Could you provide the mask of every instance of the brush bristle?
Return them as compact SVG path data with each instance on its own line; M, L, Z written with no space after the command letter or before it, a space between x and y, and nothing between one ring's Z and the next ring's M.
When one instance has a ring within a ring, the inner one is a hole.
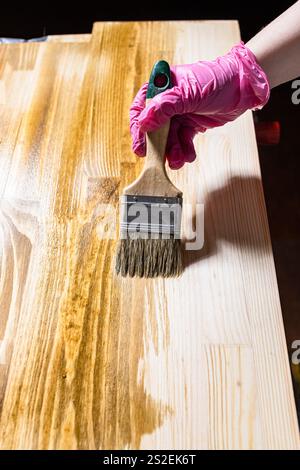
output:
M121 239L117 250L115 267L117 273L123 276L152 278L157 277L176 277L180 275L183 270L181 248L181 244L180 239L169 238L169 239L138 239Z

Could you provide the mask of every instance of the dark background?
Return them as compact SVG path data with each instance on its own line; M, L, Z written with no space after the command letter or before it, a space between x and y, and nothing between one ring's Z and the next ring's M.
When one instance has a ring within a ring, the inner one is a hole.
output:
M248 40L260 29L295 2L292 1L272 1L268 2L261 0L245 0L240 2L228 0L223 2L214 0L209 1L193 0L177 2L175 0L166 2L132 1L115 2L111 0L93 1L86 0L74 2L41 0L40 2L6 0L1 2L0 18L0 37L9 36L26 38L37 37L47 34L90 33L94 21L117 20L149 20L154 19L158 20L171 19L239 19L243 39Z
M260 121L280 121L281 137L279 144L274 146L259 146L260 161L276 268L289 352L293 341L300 338L300 165L300 137L300 105L293 105L291 99L292 91L290 82L273 90L269 102L262 111L256 112L256 118ZM37 5L26 1L22 3L11 1L1 5L0 30L0 37L9 37L30 38L53 34L82 33L90 33L94 21L117 20L136 20L197 19L239 19L242 39L246 42L262 28L291 5L294 1L280 1L266 2L254 0L250 1L244 0L237 5L229 0L224 2L185 1L180 4L173 2L165 3L161 2L153 3L141 1L136 5L127 1L120 4L110 1L94 4L84 1L79 3L53 2L44 1ZM300 384L295 380L295 389L300 405ZM300 57L299 59L299 76L300 74Z

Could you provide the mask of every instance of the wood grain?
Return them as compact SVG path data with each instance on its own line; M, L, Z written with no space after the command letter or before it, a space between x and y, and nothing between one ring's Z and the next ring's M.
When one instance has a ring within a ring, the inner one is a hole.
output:
M47 42L72 42L70 43L77 42L89 42L92 35L88 34L65 34L63 35L51 35L47 36Z
M1 345L1 399L0 444L3 449L121 449L129 448L220 449L299 449L299 436L279 299L251 112L246 113L235 122L196 137L198 160L177 172L169 172L171 180L183 191L186 208L184 219L184 240L191 243L191 222L202 215L204 204L205 227L205 247L185 252L186 269L181 279L133 280L116 278L113 269L116 240L104 236L108 225L114 232L119 193L139 174L143 162L132 154L128 123L128 109L135 93L148 76L154 62L162 58L174 64L212 58L227 51L239 38L238 24L233 21L95 23L90 41L4 45L0 46L1 136L0 211L1 259Z

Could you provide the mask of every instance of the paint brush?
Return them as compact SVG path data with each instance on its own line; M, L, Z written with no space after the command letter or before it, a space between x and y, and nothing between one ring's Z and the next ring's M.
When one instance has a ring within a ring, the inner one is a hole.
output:
M154 277L174 277L180 275L183 269L182 262L180 233L182 205L182 192L172 184L166 172L165 163L165 152L170 123L168 122L156 131L146 133L146 155L143 169L139 177L131 184L125 188L120 200L120 238L117 250L115 267L117 273L123 276ZM146 99L146 106L154 96L172 87L170 69L169 64L165 61L159 61L153 66L148 85Z

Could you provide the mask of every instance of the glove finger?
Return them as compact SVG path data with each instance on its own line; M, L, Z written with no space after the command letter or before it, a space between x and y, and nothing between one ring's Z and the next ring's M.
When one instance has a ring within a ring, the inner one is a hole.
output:
M166 156L168 160L169 165L171 169L178 169L182 167L185 162L191 162L195 160L196 154L193 142L194 137L196 132L193 128L182 126L180 120L175 117L171 122L170 130L166 150Z
M197 132L193 129L194 128L181 126L179 130L179 139L184 157L185 157L185 162L189 162L189 163L193 162L196 158L196 153L194 145L193 140Z
M132 138L132 148L133 152L139 156L145 156L146 151L146 147L145 138L144 132L141 131L139 123L139 116L142 111L145 107L146 94L148 85L146 82L140 89L134 99L131 105L129 114L130 120L130 130Z
M135 97L130 107L130 119L133 120L137 118L141 112L145 107L146 96L148 84L148 82L144 83L135 96Z
M181 89L177 86L171 89L164 92L155 96L139 115L138 119L141 131L144 132L148 132L157 129L163 125L176 114L181 114L184 112L184 108L181 93Z

